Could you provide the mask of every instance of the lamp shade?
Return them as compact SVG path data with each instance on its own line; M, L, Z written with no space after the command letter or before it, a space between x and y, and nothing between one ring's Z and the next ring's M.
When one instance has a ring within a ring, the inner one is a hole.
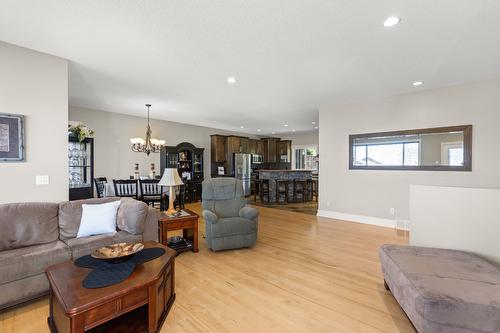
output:
M183 185L183 183L180 177L179 176L177 168L165 168L163 175L158 184L158 185L163 186L172 186Z

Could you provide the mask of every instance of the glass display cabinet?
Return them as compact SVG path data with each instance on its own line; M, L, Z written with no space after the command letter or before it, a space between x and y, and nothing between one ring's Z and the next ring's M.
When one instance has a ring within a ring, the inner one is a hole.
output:
M81 142L80 142L76 136L69 135L68 152L68 164L69 172L68 170L69 184L69 200L75 200L93 198L93 186L94 164L94 142L92 138L88 138Z
M190 143L184 142L176 146L166 146L162 148L160 160L161 174L163 175L164 168L177 168L180 176L185 186L185 203L201 201L202 183L204 179L204 160L203 156L204 152L204 148L198 148Z

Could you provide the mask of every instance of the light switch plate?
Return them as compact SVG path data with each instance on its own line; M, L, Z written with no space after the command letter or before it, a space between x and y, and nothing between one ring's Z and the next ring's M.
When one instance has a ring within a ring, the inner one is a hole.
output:
M37 175L36 178L36 185L48 185L50 181L48 175Z

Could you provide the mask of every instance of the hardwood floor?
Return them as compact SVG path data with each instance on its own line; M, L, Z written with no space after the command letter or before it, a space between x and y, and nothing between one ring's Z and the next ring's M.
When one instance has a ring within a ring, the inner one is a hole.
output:
M274 203L270 204L262 202L257 197L257 201L253 201L253 195L247 199L247 204L261 207L272 208L284 210L288 211L293 212L303 213L316 216L318 208L318 202L314 201L302 202L290 202L286 204L282 204Z
M204 226L200 225L200 253L182 253L176 260L176 301L162 329L164 333L195 332L410 332L415 332L405 315L389 292L385 291L377 253L378 247L384 243L406 244L406 235L387 228L344 222L276 209L259 207L261 214L258 243L253 248L215 253L207 250L202 237ZM48 332L46 321L48 307L46 298L0 314L0 333L20 332L27 333ZM201 208L199 203L186 207L199 212Z

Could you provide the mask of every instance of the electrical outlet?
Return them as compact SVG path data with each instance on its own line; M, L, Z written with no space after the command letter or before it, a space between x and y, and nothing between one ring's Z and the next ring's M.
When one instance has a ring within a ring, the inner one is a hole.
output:
M327 201L326 203L327 207L330 207L330 203L331 205L330 201Z
M49 176L47 175L37 175L36 178L36 185L49 185L50 181Z
M395 214L395 208L390 208L390 213L393 217Z

